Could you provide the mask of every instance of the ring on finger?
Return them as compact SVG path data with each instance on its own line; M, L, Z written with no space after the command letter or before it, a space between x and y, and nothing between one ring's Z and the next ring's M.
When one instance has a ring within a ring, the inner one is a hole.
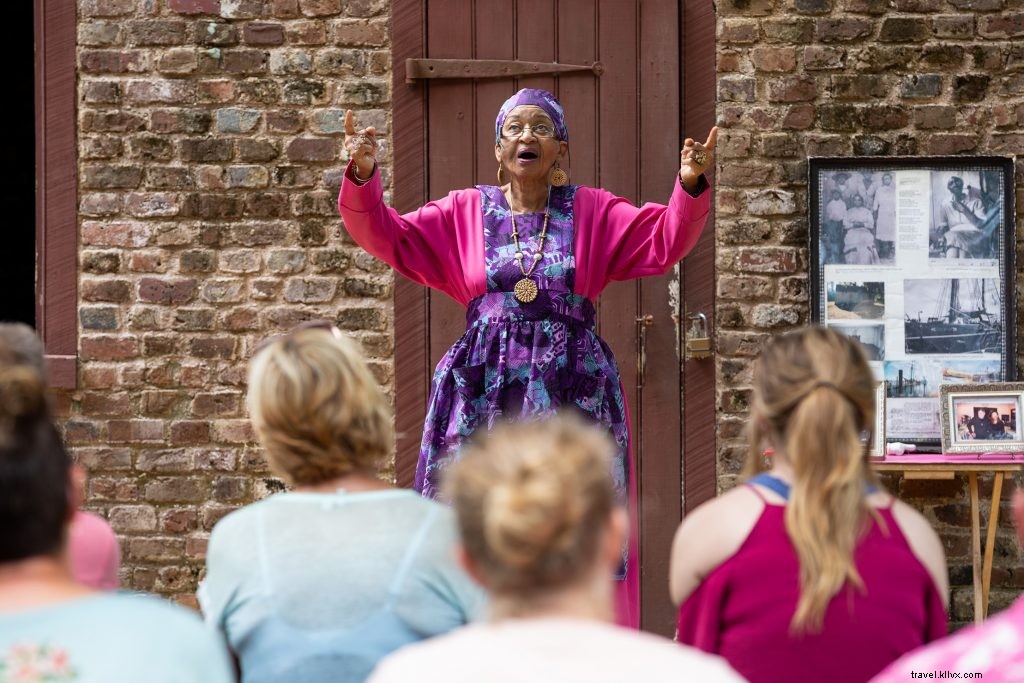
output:
M708 153L703 150L697 150L692 152L690 157L696 164L700 166L704 166L707 162L708 157Z

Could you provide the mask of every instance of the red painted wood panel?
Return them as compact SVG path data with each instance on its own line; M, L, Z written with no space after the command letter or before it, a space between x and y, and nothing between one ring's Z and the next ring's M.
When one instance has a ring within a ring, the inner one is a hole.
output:
M715 363L713 359L685 361L683 365L684 508L689 511L715 496L717 487L716 462ZM684 130L688 136L703 138L715 123L715 45L716 25L714 5L706 0L683 0L683 18ZM686 304L691 312L704 312L709 321L714 321L715 258L714 215L712 211L700 240L683 264L683 288Z
M652 324L645 329L647 366L634 433L640 458L638 468L641 537L642 625L645 630L671 636L675 627L675 612L671 605L667 581L671 543L682 512L681 411L680 359L677 326L679 310L679 282L675 273L639 280L640 315L651 315ZM677 179L680 142L679 10L676 0L660 0L641 4L639 21L640 61L639 115L640 149L639 195L641 202L667 203Z
M420 196L418 203L401 206L404 211L452 189L494 181L493 120L499 104L519 87L545 87L556 93L565 105L570 133L570 171L573 182L602 187L635 201L666 202L671 192L683 130L694 137L707 133L705 118L691 116L691 101L713 114L714 22L697 64L712 64L712 79L697 82L681 96L680 36L690 33L682 24L683 5L676 0L477 0L455 4L438 0L393 0L393 39L396 47L395 108L396 199ZM682 392L691 402L699 399L680 383L705 371L704 366L680 372L680 343L673 315L681 314L678 282L667 276L611 286L598 303L601 332L616 354L627 393L639 459L643 625L648 629L671 634L672 618L667 599L667 561L671 537L681 513ZM401 427L415 431L406 438L407 462L414 465L413 435L418 443L425 411L425 388L437 360L464 328L464 312L441 295L425 295L413 285L396 286L396 322L404 333L397 338L398 399ZM581 64L600 60L607 70L599 79L589 73L510 79L432 81L428 85L398 86L405 73L397 73L399 45L404 56L510 59ZM636 392L638 339L636 317L650 312L655 319L647 334L648 382L641 393ZM686 283L702 278L705 290L712 284L713 253L705 236L699 264L691 254L682 272ZM713 487L713 420L692 425L694 436L711 430L711 487ZM710 384L697 382L704 405L714 406L713 370ZM401 465L399 482L411 483L411 468ZM408 375L417 363L422 380L415 382ZM414 41L417 13L422 25L419 43ZM413 339L403 335L418 329L428 332ZM706 462L693 470L707 477ZM402 396L403 386L411 387L412 398ZM403 179L410 179L415 189L402 188ZM421 407L414 425L413 405ZM403 145L413 145L418 152L402 150ZM700 11L714 12L708 2Z
M38 270L36 325L44 344L50 375L50 384L56 387L71 388L76 387L78 330L77 309L77 159L75 115L76 41L76 4L51 0L35 0L36 84L36 241L38 253Z

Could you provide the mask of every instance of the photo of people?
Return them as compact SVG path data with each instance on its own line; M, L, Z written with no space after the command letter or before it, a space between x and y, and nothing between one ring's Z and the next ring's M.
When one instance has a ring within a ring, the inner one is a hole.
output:
M827 300L826 315L827 320L866 319L871 319L875 320L883 318L885 310L885 287L883 282L829 282L826 287L826 296Z
M822 264L873 265L892 265L895 259L896 221L895 187L893 174L888 172L858 171L830 171L822 174L821 199L821 241L819 255Z
M883 324L867 325L828 323L829 327L859 342L864 351L868 361L879 361L884 360L885 338Z
M931 217L929 237L929 259L997 259L999 250L999 236L1002 231L1002 198L1001 175L996 171L932 171L931 176Z
M989 397L968 396L968 397L953 397L953 408L956 428L953 433L954 443L982 440L1019 440L1017 433L1017 417L1019 406L1015 396Z
M1000 353L1001 349L1001 306L998 280L991 278L929 279L909 279L904 281L904 321L905 353L912 354Z

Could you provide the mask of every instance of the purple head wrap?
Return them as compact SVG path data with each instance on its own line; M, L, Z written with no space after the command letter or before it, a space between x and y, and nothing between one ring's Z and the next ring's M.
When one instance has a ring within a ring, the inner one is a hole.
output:
M495 126L496 142L500 141L500 133L505 119L510 111L518 106L527 105L537 106L546 112L553 121L558 139L562 141L568 141L568 135L565 123L563 108L555 97L547 90L525 88L520 90L504 102L498 113Z

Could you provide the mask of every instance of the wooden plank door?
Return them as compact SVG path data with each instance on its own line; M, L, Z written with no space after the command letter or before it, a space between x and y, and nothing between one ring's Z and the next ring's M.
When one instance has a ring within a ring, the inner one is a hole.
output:
M521 87L542 87L556 93L565 108L570 139L568 168L573 183L602 187L635 202L668 202L676 172L684 115L681 105L681 6L677 0L507 0L394 0L392 22L394 77L394 202L399 211L409 211L456 188L495 183L494 118L502 102ZM681 275L673 274L610 286L597 302L599 332L616 354L631 416L640 499L639 503L643 628L671 635L675 623L667 592L668 556L672 535L682 515L683 385L686 364L680 362ZM412 483L431 375L439 359L465 329L465 310L442 294L431 292L400 278L396 286L396 405L399 436L396 468L400 485ZM428 80L409 85L405 81L405 58L494 59L604 65L601 76L587 71L519 78ZM713 430L702 447L713 463ZM713 103L713 68L710 94L703 95ZM704 405L714 406L713 393Z

